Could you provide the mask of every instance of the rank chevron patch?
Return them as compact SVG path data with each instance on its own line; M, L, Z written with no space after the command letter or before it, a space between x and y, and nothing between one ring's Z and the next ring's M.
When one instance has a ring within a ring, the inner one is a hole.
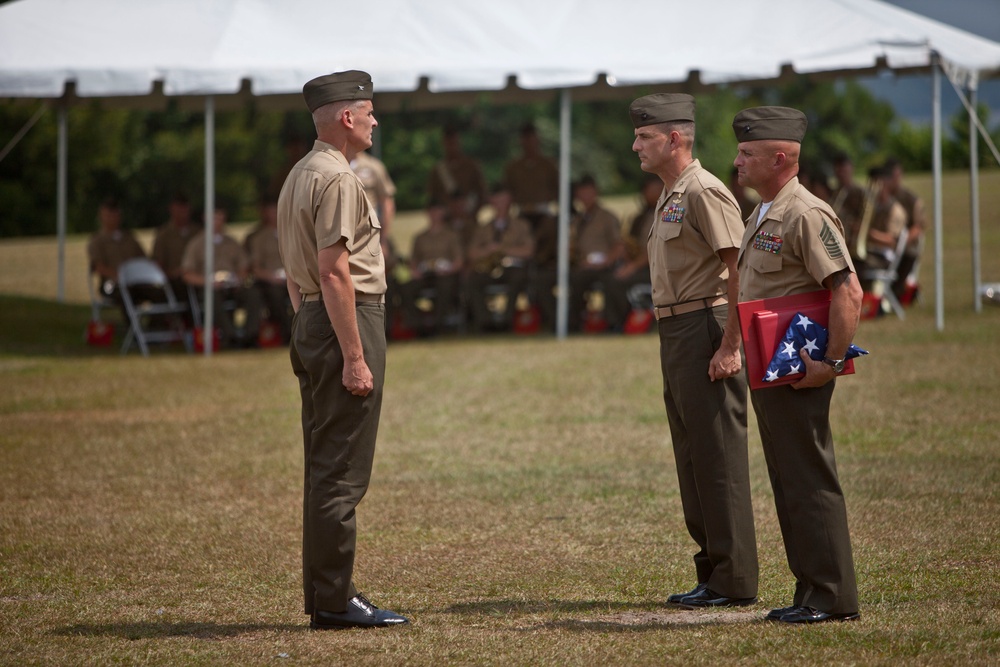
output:
M827 221L824 220L824 225L821 231L820 236L828 255L832 259L838 259L843 257L843 249L836 234Z

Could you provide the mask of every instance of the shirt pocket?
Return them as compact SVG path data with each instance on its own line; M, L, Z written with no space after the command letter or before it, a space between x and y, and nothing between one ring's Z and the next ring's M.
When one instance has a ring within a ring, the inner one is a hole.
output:
M780 254L772 253L750 248L747 255L747 264L756 271L760 273L771 273L782 270L782 260Z
M660 222L656 227L656 235L659 240L664 241L669 241L675 239L680 236L682 229L683 223L675 222Z
M369 210L369 224L371 228L371 237L368 242L367 246L369 251L372 256L379 256L381 253L381 223L374 211Z

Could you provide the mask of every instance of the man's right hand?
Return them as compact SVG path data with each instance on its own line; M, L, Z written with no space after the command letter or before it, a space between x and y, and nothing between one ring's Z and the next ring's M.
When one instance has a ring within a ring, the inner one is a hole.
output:
M343 376L343 386L355 396L366 396L373 390L373 377L368 366L363 357L359 357L356 361L345 360Z

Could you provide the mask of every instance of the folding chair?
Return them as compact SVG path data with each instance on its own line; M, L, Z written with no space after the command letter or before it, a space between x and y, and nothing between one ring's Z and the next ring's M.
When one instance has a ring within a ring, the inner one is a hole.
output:
M184 327L183 316L188 310L186 305L178 301L166 276L156 263L146 258L135 258L125 262L119 267L118 286L128 319L128 329L121 350L122 355L127 353L134 341L144 356L149 356L148 343L182 342L188 352L192 352L192 343ZM166 327L153 329L151 324L158 319Z
M884 268L861 268L859 275L861 280L873 282L873 292L876 284L880 287L880 294L876 292L884 301L888 302L893 311L901 321L905 318L905 313L902 305L892 290L892 285L897 280L898 268L903 258L906 248L908 239L907 230L905 229L900 233L895 249L888 254L889 265Z

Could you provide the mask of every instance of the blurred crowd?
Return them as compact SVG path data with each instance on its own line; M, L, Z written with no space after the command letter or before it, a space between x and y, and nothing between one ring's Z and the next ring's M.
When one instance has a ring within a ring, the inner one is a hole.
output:
M556 160L542 152L535 125L526 123L519 131L520 154L505 165L501 181L488 186L480 162L463 152L461 132L449 126L442 131L443 157L427 175L426 225L415 235L407 255L399 249L394 237L395 186L384 162L362 152L351 164L379 214L388 280L386 334L397 340L446 334L525 333L554 332L556 324L559 172ZM164 272L176 297L189 306L199 324L205 287L206 233L213 235L213 317L223 349L288 344L292 313L277 242L277 193L287 171L283 168L259 204L259 221L240 243L226 231L229 210L219 205L211 216L196 216L185 193L177 193L169 204L168 219L157 229L150 257ZM663 185L653 175L637 185L640 212L623 221L603 204L597 180L587 174L572 184L569 248L568 328L570 332L644 333L653 327L647 240ZM858 183L850 157L843 154L832 157L832 172L802 169L798 177L812 192L830 203L844 224L846 240L866 294L866 317L881 314L888 295L904 306L915 299L925 223L922 201L902 184L903 168L894 158L868 171L866 182ZM87 245L94 298L117 299L117 268L128 259L147 255L130 231L123 227L118 202L110 196L98 208L99 227ZM753 197L736 183L734 171L728 184L747 219L757 205ZM289 147L289 166L310 148L300 144Z

